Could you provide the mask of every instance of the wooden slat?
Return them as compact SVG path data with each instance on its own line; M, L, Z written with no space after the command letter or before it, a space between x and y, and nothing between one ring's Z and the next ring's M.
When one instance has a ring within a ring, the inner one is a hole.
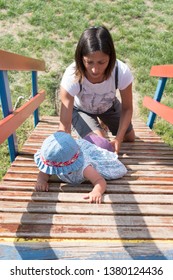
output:
M116 193L133 194L173 194L173 186L171 183L170 185L166 184L153 184L153 181L148 184L134 184L134 180L127 183L123 183L119 180L114 184L108 184L107 187L106 193L112 194L110 193L118 194ZM91 184L83 183L79 189L79 186L73 186L73 189L70 184L58 182L49 182L49 191L58 193L60 192L64 192L68 193L69 192L78 193L82 193L91 191L92 187ZM33 192L35 183L35 182L28 181L30 182L16 181L4 181L4 182L0 184L0 190L5 191L28 191Z
M99 226L78 226L52 225L51 227L48 225L20 225L19 227L15 223L14 225L10 224L0 224L0 237L23 237L27 238L32 236L34 238L77 238L96 239L94 238L103 239L129 239L133 240L140 239L156 239L165 240L165 227L136 227L132 226L124 227L117 227L111 226L107 227ZM173 227L169 226L166 232L168 238L173 240Z
M18 226L21 224L46 224L53 225L51 224L62 225L88 225L97 226L99 221L99 225L102 226L117 226L156 226L164 227L169 226L173 223L173 217L169 216L137 216L123 215L119 216L107 215L94 215L90 216L88 215L58 214L53 214L55 215L44 213L46 214L32 213L25 213L23 216L23 213L8 213L0 212L0 223L14 224L18 224Z
M173 124L173 108L171 108L157 101L152 99L151 97L145 96L143 102L143 106L148 108L151 111L155 113L162 118L172 124Z
M22 241L18 242L19 238L15 238L13 242L4 241L3 245L0 244L0 260L9 260L8 255L13 260L28 260L28 258L35 260L65 260L88 260L86 259L93 260L91 259L98 260L135 260L154 260L152 259L161 260L173 260L173 254L171 250L170 251L170 246L173 245L169 239L169 243L168 241L155 240L155 242L149 240L143 240L140 242L125 240L98 240L93 240L85 239L74 240L68 239L54 240L50 242L50 238L43 242L37 239L37 241L33 240L26 242Z
M4 50L0 50L0 69L3 70L18 70L23 71L21 70L36 71L45 71L45 62L42 60L40 60L24 56L8 52Z
M0 191L0 196L2 201L34 201L61 202L72 202L76 203L77 202L84 203L87 201L83 199L84 195L85 194L77 193L71 193L73 192L67 194L63 192L59 192L56 197L54 192L40 192L42 193L35 192L33 193L25 191L26 192L18 191ZM173 195L169 194L168 195L164 194L134 194L130 195L124 194L105 194L103 197L103 203L112 203L110 204L117 203L115 204L124 203L140 204L138 203L148 204L152 203L153 204L173 204Z
M22 202L24 201L15 202L1 201L0 210L2 212L21 212L25 213L26 212L35 213L33 212L40 213L50 213L54 214L58 213L69 214L73 213L74 214L85 214L90 215L94 214L101 215L124 215L128 213L128 215L164 215L168 216L169 215L173 215L173 206L170 204L166 205L162 204L138 204L140 205L134 204L126 204L122 203L116 204L104 204L99 205L93 204L92 206L88 203L64 202L59 203L49 202L44 203L42 202Z

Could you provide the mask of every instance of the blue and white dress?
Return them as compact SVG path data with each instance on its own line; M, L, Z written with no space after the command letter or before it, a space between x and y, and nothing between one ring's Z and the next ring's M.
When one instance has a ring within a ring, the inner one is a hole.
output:
M76 141L79 146L79 147L83 154L84 159L84 163L82 167L77 171L64 175L58 175L58 176L62 181L73 184L79 184L85 181L86 180L83 175L84 170L87 166L91 165L96 169L99 174L107 180L111 180L120 178L124 176L127 172L127 170L123 163L120 162L116 153L111 152L101 148L83 139L77 139Z

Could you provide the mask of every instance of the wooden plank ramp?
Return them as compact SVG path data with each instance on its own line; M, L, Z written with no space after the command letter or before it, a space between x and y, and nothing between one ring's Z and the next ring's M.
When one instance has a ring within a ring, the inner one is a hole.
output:
M24 259L28 260L41 259L146 259L173 259L173 150L167 145L151 130L140 120L134 120L134 126L137 140L133 143L123 143L119 158L127 166L128 174L121 179L109 181L106 192L103 199L103 203L99 205L89 203L83 199L84 193L88 192L93 188L88 181L79 186L73 187L65 183L58 181L56 177L51 177L49 183L49 192L34 192L34 186L37 176L38 170L33 160L33 155L40 147L45 137L57 131L59 117L43 117L24 145L21 152L11 166L0 184L0 260L12 259L17 260Z

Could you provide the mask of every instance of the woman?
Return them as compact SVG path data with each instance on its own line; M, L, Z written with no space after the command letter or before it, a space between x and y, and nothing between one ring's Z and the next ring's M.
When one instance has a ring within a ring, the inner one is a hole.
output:
M122 141L134 141L135 137L134 131L131 122L133 108L132 103L132 85L133 77L127 65L121 61L116 59L116 54L112 38L107 28L101 26L99 27L92 27L85 30L81 36L77 45L75 56L75 62L70 65L66 70L61 81L60 97L61 99L60 124L59 129L69 133L71 133L71 124L82 138L93 132L100 136L104 137L105 135L100 123L100 119L116 137L111 143L114 151L119 152ZM116 96L116 76L118 72L117 80L121 98L121 104Z

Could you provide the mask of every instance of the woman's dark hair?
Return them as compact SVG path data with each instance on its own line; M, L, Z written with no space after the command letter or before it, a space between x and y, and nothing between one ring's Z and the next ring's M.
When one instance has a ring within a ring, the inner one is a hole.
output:
M109 58L109 63L107 69L106 67L105 76L106 79L110 76L113 69L115 65L116 58L116 54L113 41L111 36L107 28L103 26L98 26L100 27L91 27L85 30L81 36L77 45L75 53L76 70L75 73L77 80L81 80L85 75L85 67L83 63L83 56L86 56L91 53L98 51L100 51L108 55L110 59Z

